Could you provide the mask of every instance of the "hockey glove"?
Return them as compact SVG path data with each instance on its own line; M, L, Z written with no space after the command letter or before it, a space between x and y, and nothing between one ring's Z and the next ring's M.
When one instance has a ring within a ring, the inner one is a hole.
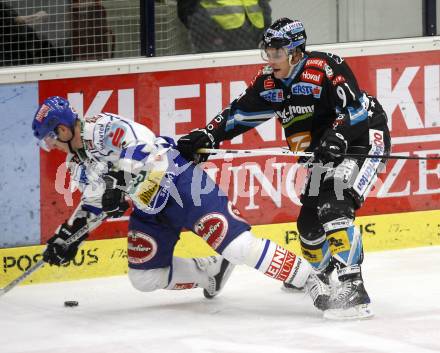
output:
M183 157L189 161L194 161L196 164L207 161L209 154L200 154L196 151L201 148L214 148L215 144L213 136L209 134L205 129L198 129L200 130L195 130L184 136L180 138L177 142L177 148Z
M68 225L67 221L60 226L55 235L48 240L46 249L43 253L43 261L44 261L52 265L60 266L72 260L76 256L80 243L88 237L88 233L84 234L81 238L71 244L67 244L66 240L87 224L87 217L82 217L74 220L72 226Z
M110 218L118 218L122 216L129 207L128 203L125 199L125 194L124 192L126 183L124 177L125 175L123 171L119 171L117 172L111 172L104 176L103 178L106 184L106 189L102 197L101 204L102 202L102 210L107 213Z
M347 142L342 134L339 133L332 129L327 129L324 133L320 141L320 145L314 151L316 159L320 161L324 164L331 162L338 163L342 161L347 150Z

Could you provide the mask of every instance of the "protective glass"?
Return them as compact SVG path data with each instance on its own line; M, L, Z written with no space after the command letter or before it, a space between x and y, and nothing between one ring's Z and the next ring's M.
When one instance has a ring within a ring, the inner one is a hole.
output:
M49 152L55 148L55 143L58 139L58 137L54 130L50 132L43 138L44 139L39 140L38 144L40 148L41 148L47 152Z
M288 60L288 54L287 49L283 48L272 48L268 47L270 48L261 48L260 52L261 54L262 59L267 62L271 62L278 63Z

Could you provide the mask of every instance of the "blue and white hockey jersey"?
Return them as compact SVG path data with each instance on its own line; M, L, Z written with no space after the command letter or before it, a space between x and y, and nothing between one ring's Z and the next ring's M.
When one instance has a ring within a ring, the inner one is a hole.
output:
M166 137L156 137L154 133L145 126L110 113L102 113L93 117L83 119L81 132L84 147L75 153L67 155L67 164L72 178L82 193L82 208L97 214L101 212L101 199L105 189L105 183L102 176L113 170L123 170L126 174L126 185L125 190L136 208L147 213L154 213L159 211L165 204L169 196L172 181L176 174L176 166L173 159L179 155L174 148L174 141Z

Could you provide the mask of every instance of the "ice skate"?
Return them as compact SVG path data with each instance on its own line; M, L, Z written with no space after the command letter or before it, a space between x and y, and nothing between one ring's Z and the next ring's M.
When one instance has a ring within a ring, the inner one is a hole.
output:
M296 287L295 285L285 282L283 282L281 289L287 292L295 292L293 293L303 292L305 291L305 287Z
M361 274L360 272L340 277L341 285L330 299L329 304L329 309L325 311L324 318L328 319L337 320L365 319L373 316L374 314L370 307L370 299L365 289Z
M330 261L330 264L323 270L318 273L317 273L321 281L323 281L327 286L331 286L331 281L330 277L334 268L333 264ZM287 292L297 293L299 292L303 292L306 290L305 286L301 287L298 287L292 284L287 282L283 282L282 289L283 290Z
M314 306L320 310L324 311L329 308L329 303L331 292L329 284L328 279L324 274L311 274L307 280L305 287L307 292L309 293L313 301Z
M200 268L205 271L209 274L209 287L204 289L203 292L204 296L208 299L211 299L217 295L222 289L229 278L235 266L224 258L220 256L210 256L210 257L199 259L197 259L197 263Z

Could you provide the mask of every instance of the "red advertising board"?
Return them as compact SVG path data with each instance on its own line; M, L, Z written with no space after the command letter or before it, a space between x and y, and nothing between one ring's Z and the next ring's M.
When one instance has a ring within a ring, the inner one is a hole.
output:
M210 68L43 81L39 82L39 96L41 102L46 96L59 95L67 97L82 115L90 115L102 111L118 113L146 125L158 134L178 137L197 127L201 127L243 90L262 65L244 65L231 67ZM393 153L422 156L440 153L440 56L438 51L355 57L346 59L355 73L361 88L378 97L388 114L393 140ZM290 157L268 157L240 158L232 160L214 160L205 166L232 198L248 220L253 224L264 224L295 221L298 214L299 208L298 194L301 187L302 172ZM440 163L436 161L391 160L359 215L367 215L436 209L440 208ZM55 190L54 183L58 167L63 161L61 154L53 158L42 152L41 157L41 191L42 243L46 240L60 222L67 218L72 211L66 205L64 196ZM222 147L245 148L264 148L285 146L281 126L274 120L230 142L225 142ZM126 232L126 222L110 222L94 234L94 238L120 236ZM54 205L58 212L54 214Z

